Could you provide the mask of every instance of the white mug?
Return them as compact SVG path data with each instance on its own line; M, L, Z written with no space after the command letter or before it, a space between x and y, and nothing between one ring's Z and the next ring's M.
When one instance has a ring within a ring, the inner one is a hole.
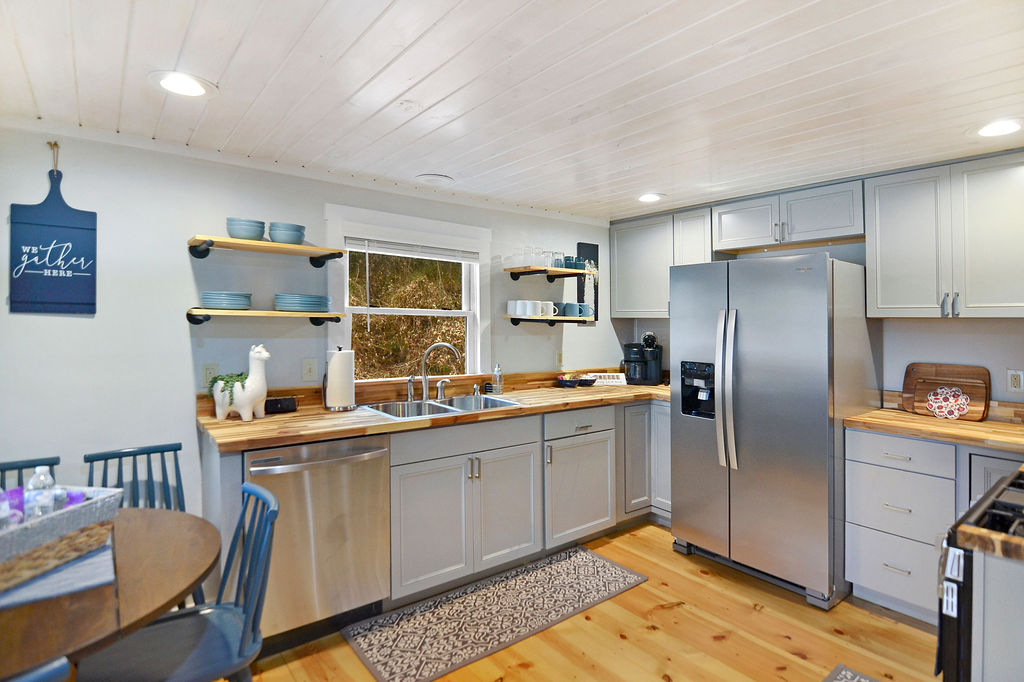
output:
M517 300L509 300L507 303L507 315L513 316L517 314L517 304L520 302Z
M530 300L526 301L527 305L527 315L532 317L541 315L541 301L537 300Z
M516 306L515 315L519 317L525 317L529 315L528 308L529 301L525 300L515 300Z
M555 315L555 305L553 301L541 301L541 310L540 314L544 316L551 316Z

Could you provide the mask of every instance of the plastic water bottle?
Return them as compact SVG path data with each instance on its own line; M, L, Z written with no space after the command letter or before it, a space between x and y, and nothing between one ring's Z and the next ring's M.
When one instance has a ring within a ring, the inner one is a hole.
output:
M25 503L26 519L42 516L54 512L54 480L49 471L49 467L45 465L35 466L35 472L28 482L25 487Z

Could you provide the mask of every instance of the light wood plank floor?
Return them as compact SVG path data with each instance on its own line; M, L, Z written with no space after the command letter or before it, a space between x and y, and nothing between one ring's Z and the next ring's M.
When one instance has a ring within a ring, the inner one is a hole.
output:
M802 597L701 557L686 557L672 550L672 537L667 529L649 523L600 538L587 544L592 550L648 576L648 581L516 644L449 674L442 679L455 681L572 680L660 680L664 682L698 680L822 680L838 662L880 680L931 680L936 641L933 629L859 600L846 600L827 613L807 604ZM257 662L253 667L254 679L270 682L320 680L372 681L372 677L340 635L332 635Z

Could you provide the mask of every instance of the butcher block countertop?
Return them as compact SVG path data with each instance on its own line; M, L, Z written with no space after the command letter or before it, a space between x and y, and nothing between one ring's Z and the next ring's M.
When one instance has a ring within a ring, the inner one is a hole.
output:
M433 427L472 423L481 421L645 400L670 401L670 387L664 386L617 385L584 387L571 389L547 388L507 391L498 397L521 403L517 406L476 412L453 413L414 419L395 420L368 410L360 409L348 412L329 412L313 401L301 401L296 412L273 415L243 423L236 414L225 420L217 420L210 410L201 410L197 418L198 425L210 434L220 453L238 452L246 450Z
M894 409L879 409L858 416L845 418L844 424L847 428L971 445L1024 453L1024 424L989 420L978 422L968 422L930 417Z

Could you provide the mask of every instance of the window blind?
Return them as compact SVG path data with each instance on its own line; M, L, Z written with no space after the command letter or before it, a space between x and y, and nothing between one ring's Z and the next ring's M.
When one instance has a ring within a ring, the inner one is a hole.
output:
M395 242L358 237L346 236L344 247L350 251L368 252L387 255L466 263L479 264L480 260L480 252L441 247Z

